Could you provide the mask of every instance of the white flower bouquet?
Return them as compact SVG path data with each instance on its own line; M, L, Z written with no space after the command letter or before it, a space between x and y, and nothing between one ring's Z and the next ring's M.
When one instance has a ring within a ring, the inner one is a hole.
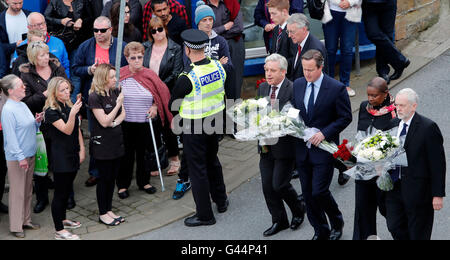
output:
M395 168L395 166L407 166L406 152L403 148L401 140L393 134L397 132L397 128L392 129L392 130L384 132L380 130L376 130L374 134L370 134L368 135L363 132L358 132L356 140L361 140L355 147L352 153L356 158L357 162L355 166L344 173L358 180L369 180L378 176L377 184L380 189L384 191L388 191L393 189L393 183L388 171Z
M256 120L262 115L266 115L270 109L268 98L255 98L253 99L246 99L241 102L234 105L230 108L226 110L227 115L230 116L233 121L240 126L247 128L255 124Z

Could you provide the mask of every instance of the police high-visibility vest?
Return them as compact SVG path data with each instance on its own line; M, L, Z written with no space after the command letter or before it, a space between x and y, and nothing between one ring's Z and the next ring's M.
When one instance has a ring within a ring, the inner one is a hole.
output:
M224 85L226 77L226 74L221 64L215 60L210 60L211 62L205 65L195 66L188 74L184 73L190 80L193 87L191 93L184 97L179 110L180 116L187 119L199 119L204 118L222 111L225 107L224 96L225 96Z

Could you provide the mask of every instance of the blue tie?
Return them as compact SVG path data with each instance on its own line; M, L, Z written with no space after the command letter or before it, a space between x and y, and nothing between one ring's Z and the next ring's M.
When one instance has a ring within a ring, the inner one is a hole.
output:
M309 119L311 119L313 115L314 101L314 83L310 83L311 91L308 103L307 111Z
M400 177L401 170L401 166L396 166L396 168L392 171L391 176L392 180L394 183L398 181ZM405 122L403 125L403 128L400 134L400 137L405 136L407 133L407 128L408 126Z

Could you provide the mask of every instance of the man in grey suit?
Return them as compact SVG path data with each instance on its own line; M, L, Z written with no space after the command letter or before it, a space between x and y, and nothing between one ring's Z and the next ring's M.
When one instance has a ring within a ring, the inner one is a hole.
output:
M262 181L262 186L265 200L272 218L272 226L263 233L264 236L271 236L289 227L294 230L298 228L303 222L305 213L305 205L298 197L297 193L290 183L291 177L291 173L294 168L295 154L295 138L291 136L286 136L278 139L276 144L270 145L259 146L260 158L260 169ZM287 60L282 56L278 54L272 54L265 59L265 72L266 82L262 83L258 90L258 96L265 97L269 95L273 108L282 108L287 102L291 100L293 91L293 83L285 77L288 65ZM283 202L286 202L291 211L293 216L290 225Z

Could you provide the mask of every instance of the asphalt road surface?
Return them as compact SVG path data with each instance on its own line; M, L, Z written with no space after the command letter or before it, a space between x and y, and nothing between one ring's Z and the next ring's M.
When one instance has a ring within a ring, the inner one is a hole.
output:
M183 219L161 228L138 236L131 239L166 240L258 240L311 240L314 232L306 217L304 222L296 232L288 229L268 238L263 237L262 232L271 226L271 217L267 209L263 196L260 176L255 176L229 194L230 204L227 212L222 214L217 213L217 209L213 207L217 221L216 225L191 228L184 225ZM447 161L447 172L449 172L450 130L450 108L449 104L450 96L450 49L448 51L392 89L391 93L395 95L400 89L410 87L418 93L420 99L418 108L418 112L437 122L443 134ZM332 183L330 189L344 217L345 224L342 240L348 240L352 239L354 212L354 181L350 180L345 186L340 186L337 182L337 172ZM435 219L432 240L450 239L450 199L444 198L444 209L435 213ZM379 239L388 240L392 238L386 227L386 220L378 213L377 225ZM341 138L352 139L356 132L357 113L355 113L353 122L344 132ZM291 182L300 193L300 184L298 179L295 179ZM448 195L450 188L449 179L447 176L446 185ZM190 191L185 196L192 196Z

